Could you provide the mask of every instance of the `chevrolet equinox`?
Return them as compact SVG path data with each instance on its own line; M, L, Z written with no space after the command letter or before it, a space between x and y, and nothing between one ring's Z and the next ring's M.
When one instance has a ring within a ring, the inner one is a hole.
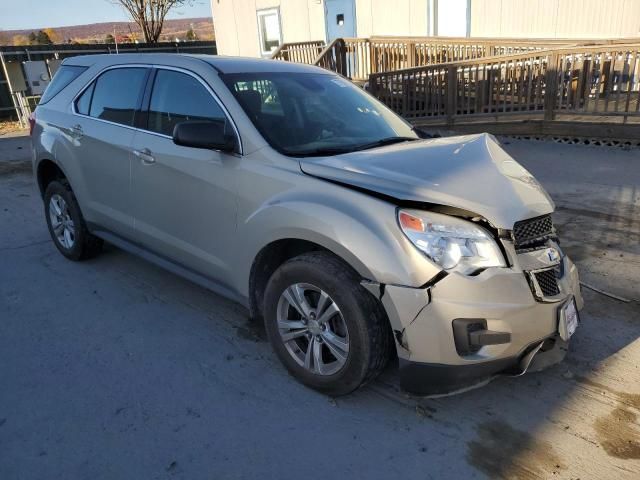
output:
M64 61L31 119L34 173L43 199L47 226L59 253L72 260L88 259L99 253L104 240L141 256L248 307L251 319L263 321L271 345L285 368L303 384L332 395L346 394L377 377L390 359L398 359L400 383L405 390L420 395L449 393L480 384L500 373L517 375L562 361L583 304L576 267L560 248L551 217L555 205L536 179L502 149L494 137L484 134L430 139L347 79L317 67L269 60L166 54L76 56Z

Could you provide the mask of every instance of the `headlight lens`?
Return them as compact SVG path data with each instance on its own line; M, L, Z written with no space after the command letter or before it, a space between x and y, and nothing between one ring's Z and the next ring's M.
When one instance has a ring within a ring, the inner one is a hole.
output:
M446 270L451 270L467 275L488 267L502 267L506 266L503 256L498 246L490 234L483 228L467 221L446 215L415 210L398 210L398 221L402 230L415 246L423 252L426 256Z

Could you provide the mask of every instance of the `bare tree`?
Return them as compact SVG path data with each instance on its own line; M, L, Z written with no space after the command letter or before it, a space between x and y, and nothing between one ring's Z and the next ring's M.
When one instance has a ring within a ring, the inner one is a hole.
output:
M143 33L146 42L153 43L157 42L161 34L165 18L169 11L175 7L190 3L190 0L108 0L112 3L118 4L122 6L134 22L139 26Z

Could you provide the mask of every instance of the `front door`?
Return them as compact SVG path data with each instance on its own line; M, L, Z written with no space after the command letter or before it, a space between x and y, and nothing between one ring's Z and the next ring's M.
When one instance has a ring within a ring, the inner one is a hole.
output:
M236 156L218 151L178 146L172 140L173 127L178 123L191 120L226 121L226 115L209 90L198 78L187 72L160 68L156 71L149 102L146 130L137 132L134 138L132 168L132 199L136 237L148 249L224 285L231 267L229 252L235 235L236 199L236 167L239 160Z
M327 38L327 42L330 42L337 38L349 38L356 37L356 23L355 0L325 0L325 17Z

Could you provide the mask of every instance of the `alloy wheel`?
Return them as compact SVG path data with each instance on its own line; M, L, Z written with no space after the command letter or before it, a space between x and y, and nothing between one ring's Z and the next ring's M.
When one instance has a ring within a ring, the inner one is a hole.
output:
M298 364L310 372L319 375L332 375L338 372L346 363L349 351L349 338L347 326L337 305L326 292L316 286L305 283L296 283L286 288L280 297L277 308L278 331L287 351Z
M72 249L75 243L75 234L76 228L70 213L67 202L58 193L51 196L49 203L49 216L52 229L56 238L60 245L66 249Z

